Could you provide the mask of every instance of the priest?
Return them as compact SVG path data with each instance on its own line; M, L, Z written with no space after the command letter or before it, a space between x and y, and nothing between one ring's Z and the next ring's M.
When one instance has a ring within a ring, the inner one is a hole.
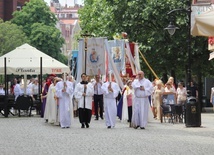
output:
M153 90L153 86L151 82L147 79L144 77L144 73L143 71L139 71L138 74L138 79L136 79L132 82L132 86L134 90L134 107L132 121L134 128L136 129L140 127L141 129L145 129L146 126L148 122L148 114L150 105L149 100L149 96L152 94Z

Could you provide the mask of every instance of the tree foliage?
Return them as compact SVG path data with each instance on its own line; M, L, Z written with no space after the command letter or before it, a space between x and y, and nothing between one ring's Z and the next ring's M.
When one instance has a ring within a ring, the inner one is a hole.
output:
M186 69L188 65L188 44L187 40L189 27L188 26L188 15L184 12L174 12L173 16L176 23L179 28L173 36L170 36L164 29L169 23L170 17L166 14L171 10L179 8L187 9L189 0L180 1L174 0L85 0L85 6L79 11L81 23L81 27L85 30L98 36L105 36L112 40L113 33L127 32L130 41L136 42L140 45L140 49L154 70L160 77L165 73L170 75L172 70L176 71L176 76L180 79L185 79ZM207 38L201 37L192 37L191 50L191 60L190 58L192 73L193 75L197 75L200 71L202 75L208 75L213 72L213 62L208 61L209 52L207 49ZM150 73L149 69L143 61L141 61L142 68L145 72Z
M0 19L0 56L1 56L13 50L17 47L21 45L26 42L28 42L27 37L26 37L24 32L23 32L21 27L20 27L15 24L11 24L13 23L6 21L8 22L2 22L4 21Z
M28 37L30 41L30 44L38 49L54 58L58 59L59 53L61 52L60 48L61 48L64 42L64 39L60 36L61 32L56 27L57 18L55 16L50 10L49 8L43 0L30 0L30 2L26 3L26 4L21 11L15 11L13 15L15 16L12 20L12 22L18 25L22 26L25 33Z

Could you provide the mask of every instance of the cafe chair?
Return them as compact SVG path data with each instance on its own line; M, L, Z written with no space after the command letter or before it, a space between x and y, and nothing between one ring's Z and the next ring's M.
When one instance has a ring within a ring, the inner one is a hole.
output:
M175 117L175 121L178 122L183 123L184 115L184 110L182 109L184 109L183 105L179 104L175 105L175 111L174 115Z
M161 107L162 118L160 119L164 119L164 122L166 122L166 118L168 118L168 122L170 123L170 122L174 124L174 105L170 105L162 104Z
M19 118L21 115L21 110L22 110L26 111L28 116L31 116L31 113L33 104L33 100L31 96L24 95L20 96L19 96L16 101L16 108L18 111Z
M6 103L6 99L5 95L0 95L0 114L4 116L5 116L5 109Z

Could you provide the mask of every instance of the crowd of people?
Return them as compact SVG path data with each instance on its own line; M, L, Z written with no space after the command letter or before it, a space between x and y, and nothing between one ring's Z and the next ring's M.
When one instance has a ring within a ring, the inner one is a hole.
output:
M42 94L42 111L41 115L45 120L48 123L61 126L61 128L70 128L72 124L72 119L78 111L78 115L81 128L89 128L90 126L92 115L92 108L94 107L95 122L100 119L105 121L106 127L109 129L114 128L116 124L118 107L117 106L119 101L118 97L120 93L124 99L123 111L127 110L127 121L130 122L130 127L145 129L148 121L149 101L148 97L152 95L153 89L152 83L144 77L144 72L140 71L136 79L128 81L124 88L121 89L115 80L114 76L112 74L110 80L103 82L100 75L96 75L94 80L90 80L92 79L84 73L81 74L82 81L78 83L71 77L67 75L63 75L62 77L56 77L50 76L45 84L44 83ZM132 105L135 99L135 106Z
M152 82L145 78L143 71L139 71L135 79L123 80L124 84L124 88L120 88L112 74L108 81L103 82L100 75L96 75L93 80L83 72L81 75L81 82L77 83L73 77L63 73L59 78L55 75L49 75L42 85L42 91L39 95L39 84L37 78L32 78L27 86L26 92L24 92L23 87L20 83L20 80L14 79L13 84L10 89L10 93L15 94L15 101L18 96L25 94L32 96L34 101L40 94L42 99L41 117L43 117L47 123L60 126L62 128L70 128L73 122L73 118L79 116L80 128L89 128L91 123L92 113L94 114L96 122L98 119L105 120L106 127L110 129L115 127L118 114L118 104L122 99L122 114L120 119L129 122L129 126L138 129L138 128L143 129L147 126L148 120L152 117L157 120L161 120L161 105L163 104L163 100L162 96L170 94L174 95L174 99L171 104L184 104L187 98L188 93L183 81L179 82L176 88L173 77L170 77L165 84L159 79ZM197 88L191 83L192 93L197 99L198 95ZM0 94L4 93L1 84L0 86Z

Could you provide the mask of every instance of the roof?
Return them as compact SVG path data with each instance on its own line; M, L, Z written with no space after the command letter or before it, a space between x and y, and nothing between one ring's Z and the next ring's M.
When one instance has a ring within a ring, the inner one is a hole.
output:
M79 20L73 19L60 19L60 23L65 24L75 25L75 23Z
M0 57L0 74L4 74L4 71L6 67L7 74L34 74L39 74L41 65L42 63L42 73L47 74L60 74L64 72L69 72L69 67L55 59L31 46L26 43L18 47L10 52ZM6 57L6 62L4 61L5 59Z

